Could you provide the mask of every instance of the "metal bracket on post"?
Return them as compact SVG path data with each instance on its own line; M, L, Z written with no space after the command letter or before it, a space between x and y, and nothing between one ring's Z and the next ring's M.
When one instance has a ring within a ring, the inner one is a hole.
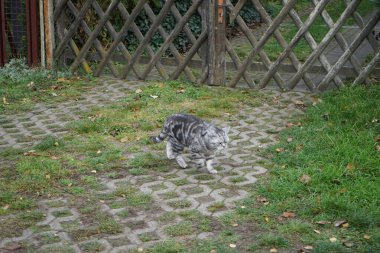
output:
M223 24L224 23L225 15L225 9L224 0L218 0L218 22L219 24Z

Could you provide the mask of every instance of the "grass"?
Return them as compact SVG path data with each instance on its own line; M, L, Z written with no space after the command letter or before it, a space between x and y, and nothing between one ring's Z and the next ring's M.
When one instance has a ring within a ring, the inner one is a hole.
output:
M258 225L261 231L251 246L251 250L274 247L293 247L297 245L312 245L314 252L356 252L376 252L380 250L380 246L377 242L380 238L380 200L380 176L379 172L380 156L376 148L376 139L380 132L380 95L379 84L368 87L349 87L325 93L321 97L322 102L307 109L305 115L294 121L302 124L287 129L281 133L279 143L265 151L263 155L272 160L270 174L251 192L253 196L237 204L241 207L220 219L226 225L238 221L244 225L248 222ZM338 220L346 220L346 227L335 227L333 223ZM291 211L296 214L296 218L282 218L283 213ZM268 204L255 200L258 196L267 198ZM353 242L352 249L344 244L348 242ZM329 240L333 237L337 238L337 244ZM327 221L319 226L318 221Z
M0 68L0 92L1 96L0 113L5 113L10 114L31 109L38 102L58 102L79 97L90 86L94 84L89 78L77 77L72 76L69 71L62 71L39 69L40 68L29 69L24 59L12 59L4 68Z

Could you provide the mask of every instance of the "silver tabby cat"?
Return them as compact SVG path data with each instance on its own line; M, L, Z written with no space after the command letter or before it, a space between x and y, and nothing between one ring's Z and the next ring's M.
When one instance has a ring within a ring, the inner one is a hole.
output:
M229 140L228 135L229 127L222 129L191 115L183 114L175 114L168 117L165 122L162 131L159 136L150 138L155 143L161 142L168 137L168 142L166 148L168 159L175 159L181 168L186 168L187 165L182 155L182 153L185 147L189 148L192 158L195 162L198 168L203 167L206 163L206 167L209 173L214 174L218 172L213 168L213 162L216 152L220 151L226 148Z

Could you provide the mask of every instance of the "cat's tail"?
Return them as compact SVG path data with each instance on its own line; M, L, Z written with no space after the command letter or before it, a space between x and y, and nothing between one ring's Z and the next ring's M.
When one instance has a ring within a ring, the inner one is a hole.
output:
M150 138L153 143L159 143L163 141L167 136L167 134L163 132L161 132L159 136L154 136Z

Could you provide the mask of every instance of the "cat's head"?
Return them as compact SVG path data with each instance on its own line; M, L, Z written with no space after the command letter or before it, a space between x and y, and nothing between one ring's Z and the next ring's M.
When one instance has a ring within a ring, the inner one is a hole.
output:
M230 127L221 128L211 125L209 125L205 130L203 135L207 144L208 148L214 151L220 151L227 148L227 145L229 141L228 133L230 129Z

